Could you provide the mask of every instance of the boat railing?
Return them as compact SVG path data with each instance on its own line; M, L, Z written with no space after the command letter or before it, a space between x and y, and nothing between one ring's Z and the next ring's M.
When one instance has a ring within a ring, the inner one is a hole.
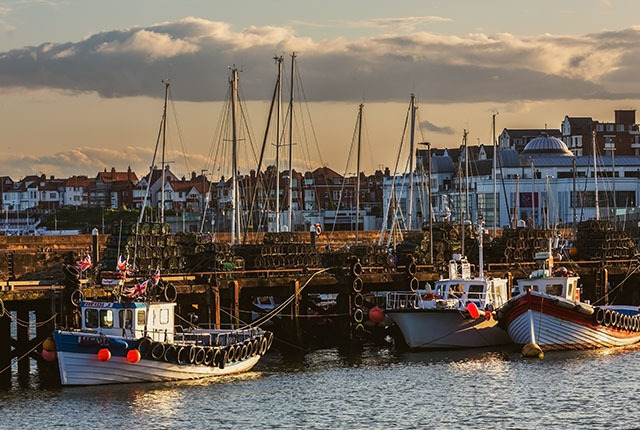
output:
M415 292L388 292L386 299L386 309L419 309L419 304L422 300L419 294Z

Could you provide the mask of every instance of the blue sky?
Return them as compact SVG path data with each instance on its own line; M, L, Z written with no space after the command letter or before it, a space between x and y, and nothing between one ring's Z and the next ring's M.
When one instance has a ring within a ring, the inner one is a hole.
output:
M535 1L478 0L458 1L182 1L4 0L0 2L0 114L1 118L0 171L19 177L31 173L64 174L83 173L91 175L107 166L145 168L157 122L162 78L172 78L172 92L183 122L181 131L188 144L188 157L179 156L183 144L175 144L176 155L191 161L173 169L187 173L211 162L207 155L224 98L229 64L241 65L243 93L248 100L256 137L262 132L275 71L271 56L299 52L299 65L320 147L327 150L326 157L307 155L307 160L297 160L300 169L326 162L337 171L344 170L345 149L349 144L358 103L366 99L371 152L368 170L393 163L410 91L417 93L424 136L436 146L457 146L464 128L471 130L471 140L490 144L489 117L499 110L498 131L505 127L556 128L566 114L612 121L614 109L636 109L640 92L635 82L640 60L640 27L635 27L636 3L630 0Z

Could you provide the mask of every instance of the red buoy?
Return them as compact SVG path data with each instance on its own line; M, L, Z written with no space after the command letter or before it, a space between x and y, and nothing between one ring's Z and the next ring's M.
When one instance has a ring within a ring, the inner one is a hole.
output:
M127 352L127 361L130 363L137 363L141 360L141 356L140 352L136 349L132 349Z
M467 306L467 311L468 311L471 318L476 319L479 317L479 311L477 307L473 302L469 302Z
M376 306L375 306L369 310L369 318L372 322L377 323L375 324L380 323L384 320L385 316L384 312L380 307Z
M111 352L106 348L101 348L98 352L97 356L100 361L105 362L111 359Z
M56 351L50 351L46 349L43 349L42 351L42 355L43 359L47 361L47 362L51 362L55 360L56 356Z
M491 317L491 311L487 310L485 312L485 319L489 320Z

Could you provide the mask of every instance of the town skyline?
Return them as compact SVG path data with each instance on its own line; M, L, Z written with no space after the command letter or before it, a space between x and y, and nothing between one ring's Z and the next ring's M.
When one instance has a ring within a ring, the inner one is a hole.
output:
M45 173L49 175L89 174L116 165L142 172L149 167L162 109L162 78L171 78L174 105L181 127L174 128L167 155L179 176L208 167L211 144L227 88L228 67L237 64L242 70L240 78L257 148L264 129L276 70L271 57L282 54L287 67L291 52L295 51L321 156L315 155L315 142L309 143L309 155L294 155L296 171L326 165L343 174L359 103L365 100L366 140L362 170L370 173L383 166L393 166L411 91L417 94L421 127L418 139L432 142L434 147L459 147L464 129L469 130L470 144L491 144L491 115L497 111L496 134L504 128L558 128L564 116L589 116L600 121L613 121L614 109L636 109L639 97L633 74L640 29L634 25L629 1L566 1L558 11L545 1L533 9L524 2L490 2L481 6L459 1L465 8L434 0L417 6L403 1L393 7L376 2L364 11L357 2L333 10L302 5L277 8L282 15L256 2L253 9L229 4L218 8L196 1L154 7L145 1L125 15L123 2L91 6L72 1L30 2L6 1L0 9L0 49L0 113L3 117L0 171L10 176ZM226 175L220 162L209 176ZM249 156L240 168L247 172L252 164ZM267 165L274 155L267 154Z

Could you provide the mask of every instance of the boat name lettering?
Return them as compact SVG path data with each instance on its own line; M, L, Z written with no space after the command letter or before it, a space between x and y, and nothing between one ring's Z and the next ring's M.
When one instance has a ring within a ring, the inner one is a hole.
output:
M88 306L93 307L113 307L113 303L107 302L85 302L84 304L86 308Z

